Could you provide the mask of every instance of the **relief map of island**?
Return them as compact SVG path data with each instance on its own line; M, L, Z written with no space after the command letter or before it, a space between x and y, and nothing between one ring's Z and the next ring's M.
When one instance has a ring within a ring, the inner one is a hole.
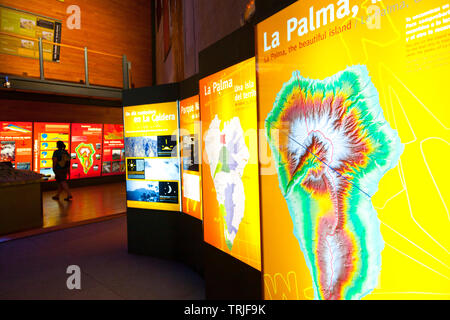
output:
M208 157L211 176L213 180L220 211L224 222L224 234L227 247L231 250L241 222L244 216L245 208L245 193L244 186L242 179L244 169L248 162L250 154L245 142L243 129L242 129L239 118L235 117L225 122L222 131L220 129L221 120L216 115L212 121L205 136L205 150Z
M360 299L371 292L377 285L382 266L381 255L384 245L377 214L370 199L377 191L379 182L388 170L396 166L404 147L396 131L392 129L384 117L377 90L371 81L367 68L361 64L347 68L323 80L303 78L296 70L278 93L272 109L265 121L266 136L276 165L280 189L286 201L293 224L293 231L312 276L315 299Z

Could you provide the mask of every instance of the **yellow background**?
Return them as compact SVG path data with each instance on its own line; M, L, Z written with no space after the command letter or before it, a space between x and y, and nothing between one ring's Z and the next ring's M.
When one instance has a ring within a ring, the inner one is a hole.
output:
M165 102L167 103L149 104L136 106L124 107L124 131L125 137L149 136L168 135L173 135L178 134L178 102ZM171 114L175 114L175 120L169 120L156 122L150 121L137 123L133 121L134 116L131 114L134 110L136 112L143 111L149 111L151 110L156 110L156 114L160 113ZM127 112L131 113L130 114L128 117ZM141 131L139 132L131 132L133 131Z
M173 102L150 104L136 106L124 107L124 136L127 137L150 136L167 135L175 135L178 142L178 102ZM181 181L178 181L178 203L144 202L127 200L127 207L161 210L179 211L180 207ZM137 123L133 119L139 115L132 115L132 112L147 111L151 110L156 110L156 114L162 113L175 115L175 120L164 120L157 122L151 121L151 114L149 122L143 122ZM179 143L177 143L177 155L179 155ZM133 180L146 181L141 179L127 179L128 180ZM126 177L128 177L128 172L126 172ZM128 156L125 161L127 162Z
M49 150L55 150L57 149L56 142L55 140L55 142L51 142L47 140L48 141L41 142L41 149L42 151ZM44 147L43 145L45 142L48 146L49 147Z
M406 61L405 19L447 3L449 1L406 1L403 7L401 1L383 1L378 3L380 10L380 28L370 29L359 20L350 17L333 22L300 38L294 30L292 42L286 43L286 21L293 17L308 17L310 5L317 10L337 1L298 1L257 26L257 48L259 127L264 128L264 120L272 109L275 98L284 83L290 79L293 71L298 70L303 77L314 79L324 79L352 65L363 64L367 66L372 81L377 89L385 118L393 129L397 130L405 148L397 167L387 172L380 182L378 192L371 198L381 223L381 232L386 245L382 253L382 266L378 286L364 299L450 299L450 261L448 252L450 241L450 219L448 209L448 200L450 195L448 161L450 157L449 136L449 111L446 95L448 91L448 76L450 72L449 47L440 49L426 55L421 61L422 70L410 71L412 61ZM272 163L262 161L271 157L266 139L260 138L263 265L265 299L313 299L312 281L297 240L294 236L292 223L286 203L278 187L278 179ZM315 34L347 23L352 20L352 29L338 35L294 51L271 61L269 52L282 50L301 41L313 38ZM265 31L269 42L274 31L280 31L280 47L264 52L263 36ZM356 18L367 17L368 6L372 5L372 1L350 1L350 8L355 4L360 5ZM433 63L433 54L440 55L441 63ZM450 35L448 30L440 33L446 40Z
M202 133L204 137L212 120L216 114L221 121L221 131L225 122L238 115L244 133L254 133L245 137L245 142L249 150L250 156L242 177L245 193L245 206L244 217L241 222L231 252L227 247L224 236L224 221L216 197L216 193L206 156L204 142L202 142L203 158L202 164L204 239L208 243L259 270L261 266L260 231L258 161L257 142L256 137L257 121L256 98L248 99L243 105L235 106L235 93L233 88L223 90L219 93L212 91L212 83L217 82L221 79L226 80L232 78L233 86L242 84L246 81L253 81L256 90L255 71L255 58L247 60L201 80L199 85L200 95L200 105L202 124ZM211 86L211 95L205 95L205 86ZM243 90L247 92L252 90Z
M182 135L187 134L185 131L189 132L189 134L197 134L199 140L199 144L198 148L200 153L198 156L200 162L201 150L201 130L199 120L200 122L200 109L196 110L196 105L199 106L199 95L194 96L180 101L180 137L181 135L180 146L182 146ZM201 180L201 165L199 162L199 172L194 171L184 170L182 164L179 166L182 173L182 178L184 172L199 177L200 189L199 191L200 195L200 201L197 201L184 197L184 188L182 183L182 189L183 193L182 200L182 211L198 219L202 220L202 203ZM193 106L193 111L184 113L183 115L182 108ZM183 148L181 148L181 158L183 158Z
M4 7L0 7L0 17L2 18L0 22L0 31L12 34L21 35L33 38L37 40L22 39L13 37L6 35L0 35L0 52L3 53L35 58L39 58L39 48L38 41L41 36L45 40L42 31L46 32L51 34L49 41L54 41L54 34L55 28L51 29L41 27L37 25L37 19L54 23L58 21L58 20L50 18L45 18L39 15L34 14L30 12L25 12L11 8ZM47 43L43 43L43 59L45 60L52 61L53 49L53 45ZM20 18L24 19L34 21L34 26L30 29L20 28ZM22 40L25 40L30 43L31 47L30 48L22 47Z

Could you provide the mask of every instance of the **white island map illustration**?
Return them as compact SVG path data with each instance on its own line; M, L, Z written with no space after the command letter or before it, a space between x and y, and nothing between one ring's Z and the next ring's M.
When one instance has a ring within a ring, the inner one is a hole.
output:
M224 222L224 231L225 239L228 249L231 250L241 222L244 216L245 208L245 192L242 180L244 169L248 162L250 154L248 148L245 143L244 134L239 118L235 117L223 123L223 130L220 130L221 121L216 114L205 136L205 150L208 158L211 176L213 180L218 203Z

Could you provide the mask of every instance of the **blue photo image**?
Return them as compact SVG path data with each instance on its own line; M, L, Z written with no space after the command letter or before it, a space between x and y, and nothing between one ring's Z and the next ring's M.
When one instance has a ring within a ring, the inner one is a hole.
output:
M148 202L159 202L159 182L155 181L144 181L126 180L127 194L127 200L135 201Z
M16 169L23 170L31 170L31 163L27 162L19 162L17 163L16 164Z
M157 157L157 136L152 136L150 137L126 137L124 143L125 141L125 157Z
M44 175L47 179L54 179L54 173L52 168L41 168L40 171L40 173Z

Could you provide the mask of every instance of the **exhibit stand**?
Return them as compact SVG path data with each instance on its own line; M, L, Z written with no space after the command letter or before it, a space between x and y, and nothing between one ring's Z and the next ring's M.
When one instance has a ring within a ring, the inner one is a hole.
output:
M258 122L256 88L255 41L254 23L288 4L274 1L271 5L259 6L255 17L244 26L199 53L199 74L181 82L123 91L125 150L126 155L128 252L179 261L188 265L205 277L206 299L262 300L261 253L258 144L256 134L250 142L247 133L257 131ZM177 102L178 146L172 143L169 147L180 152L168 160L178 158L179 174L177 178L169 176L170 169L154 170L160 160L160 136L166 136L176 123L171 117L175 102ZM167 195L165 185L170 185L170 192L177 188L177 197ZM212 125L215 134L205 137Z
M128 119L126 115L127 110L133 110L130 114L134 112L133 106L142 111L137 111L135 115L141 114L151 117L142 120L144 124L147 120L151 127L144 127L136 123L137 130L129 130L130 126L133 126L134 118L129 125L125 119L125 137L127 164L127 221L128 249L129 253L145 255L178 261L184 263L199 273L203 274L202 243L202 225L200 220L185 214L181 212L181 193L180 174L178 169L177 177L163 177L169 170L164 167L158 167L158 163L153 163L160 160L176 160L179 169L179 154L174 154L170 157L163 153L160 143L160 138L168 135L157 135L167 128L159 126L160 122L151 116L155 114L164 118L163 114L169 117L178 111L178 101L180 97L180 92L187 96L198 93L198 85L195 78L179 83L127 90L123 92L124 118ZM161 176L157 184L158 191L153 200L153 195L144 199L142 196L133 198L134 191L139 192L142 188L133 189L135 184L144 184L143 189L156 182L147 180L152 174ZM155 150L153 155L148 149L142 150L135 146L143 140L149 139L147 146L151 143L153 136L155 142L154 146ZM163 191L163 185L179 187L176 199L168 195L167 191ZM145 161L145 169L142 169L142 175L133 165L139 166L139 161ZM166 111L162 111L158 107L166 105L172 103ZM179 141L172 141L172 150L176 150ZM178 131L178 115L173 125ZM157 172L145 172L156 166ZM131 151L128 142L133 143L135 147ZM167 132L173 135L173 130ZM128 131L134 131L128 135Z
M254 45L254 30L252 25L246 25L199 53L200 85L200 106L202 117L202 128L204 152L203 159L210 162L202 164L204 225L204 250L206 294L207 299L262 299L260 243L257 143L248 143L244 137L248 130L256 130L257 123L255 82ZM222 144L218 165L213 161L215 144ZM207 131L213 128L218 120L220 124L214 130L220 129L220 136L207 135ZM221 186L224 181L233 181L223 190ZM242 170L234 169L233 161L237 161ZM236 142L235 147L229 144L233 138ZM255 160L251 165L248 160L249 156ZM237 144L241 150L234 155ZM227 195L227 189L233 190L231 195Z
M42 184L40 175L30 171L12 169L12 163L0 163L0 200L2 203L2 209L0 212L0 235L4 235L29 229L42 227L43 223L42 192L41 187Z
M204 274L203 229L201 211L202 208L201 201L195 201L189 199L191 192L189 192L183 187L182 198L182 214L177 218L179 232L177 238L178 242L177 245L178 251L177 255L179 260L184 262L202 275ZM193 97L195 102L197 102L197 116L199 115L198 110L198 91L199 93L198 83L199 79L197 74L179 83L179 87L180 107L180 138L182 149L182 156L186 154L183 143L184 133L186 129L184 126L186 117L195 121L200 119L191 116L192 113L191 104L187 106L188 111L185 112L184 106L184 102L191 102ZM182 178L182 185L187 184L192 188L198 190L198 196L201 197L201 181L198 179L198 185L191 180L184 182ZM184 169L189 165L185 162L185 158L181 158L181 169L182 175L187 173ZM186 201L194 202L197 210L192 210ZM197 139L202 136L199 132ZM186 148L186 151L190 151L190 148ZM200 172L197 168L197 173L200 174ZM192 173L189 169L188 173Z
M34 181L26 182L4 183L0 184L0 199L4 205L0 215L0 235L10 234L16 232L42 227L43 223L42 204L42 200L41 183L39 179ZM22 201L25 194L27 198L27 201Z
M251 140L245 135L249 132L256 132L257 122L255 53L254 48L254 28L248 24L199 53L199 74L179 83L127 90L123 92L125 149L126 160L128 249L130 253L146 255L183 262L205 276L206 299L262 299L259 200L258 151L256 139ZM161 143L162 138L172 151L170 156L164 153ZM178 163L178 175L173 174L175 166L170 163ZM221 124L214 130L209 130L218 120ZM174 196L173 189L178 189L178 194ZM165 186L170 184L169 194ZM217 133L212 135L208 131Z

